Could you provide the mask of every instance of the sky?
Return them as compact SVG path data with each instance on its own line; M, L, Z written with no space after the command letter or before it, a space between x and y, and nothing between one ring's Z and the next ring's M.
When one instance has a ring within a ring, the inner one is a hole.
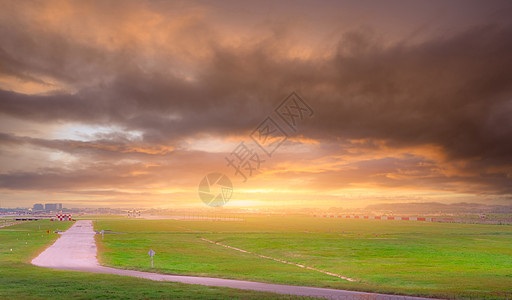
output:
M198 190L203 179L227 178L232 191L211 184L211 193L225 195L225 207L270 208L331 207L352 208L387 202L470 202L512 205L512 3L508 1L47 1L1 1L0 20L0 207L30 207L35 203L61 202L67 207L207 208Z

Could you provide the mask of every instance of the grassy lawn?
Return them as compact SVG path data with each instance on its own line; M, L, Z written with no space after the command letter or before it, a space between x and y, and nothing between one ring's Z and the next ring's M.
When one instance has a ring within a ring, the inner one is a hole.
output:
M157 282L148 280L104 274L92 274L88 273L54 270L32 266L29 261L57 239L59 235L52 233L48 237L46 233L47 228L53 231L58 229L64 230L71 226L72 222L60 222L38 221L36 222L29 222L0 229L0 299L61 299L65 298L80 299L222 299L231 298L254 299L304 299L297 297L250 291L166 282Z
M512 299L512 226L415 222L409 221L366 220L319 218L293 216L280 217L250 217L241 222L155 220L98 220L95 224L96 229L107 229L128 234L106 234L103 241L98 235L102 264L129 269L150 270L150 260L147 254L150 248L156 251L154 271L165 273L210 276L280 283L447 298ZM255 253L277 258L353 278L356 282L349 282L333 276L237 251L203 241L201 237Z

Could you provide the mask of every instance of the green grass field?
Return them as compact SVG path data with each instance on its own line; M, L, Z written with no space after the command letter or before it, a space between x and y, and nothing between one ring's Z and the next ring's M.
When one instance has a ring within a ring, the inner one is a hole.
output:
M302 216L249 217L240 222L155 220L99 220L94 223L97 230L107 229L128 234L106 234L104 240L98 236L102 264L116 267L150 271L150 260L147 253L151 247L157 252L154 258L156 272L219 277L289 284L445 298L512 299L512 226L401 221L316 218ZM230 249L200 240L204 238L263 255L277 258L353 278L355 283L321 273Z
M51 233L49 238L46 234L47 229L53 231L57 229L63 230L71 226L71 222L36 221L12 226L0 229L0 299L225 299L229 298L252 299L304 299L304 298L250 291L167 282L159 282L148 280L104 274L95 274L48 269L32 266L29 261L58 238L57 234Z

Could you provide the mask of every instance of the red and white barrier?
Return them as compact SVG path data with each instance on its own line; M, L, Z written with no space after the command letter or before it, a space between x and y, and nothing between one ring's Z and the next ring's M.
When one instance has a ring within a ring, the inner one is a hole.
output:
M435 220L433 218L421 217L404 217L382 216L369 216L349 215L313 215L313 217L333 218L337 218L358 219L365 219L386 220L393 220L414 221L423 221L430 222Z
M51 219L51 221L72 221L72 218L71 214L57 214L56 217Z

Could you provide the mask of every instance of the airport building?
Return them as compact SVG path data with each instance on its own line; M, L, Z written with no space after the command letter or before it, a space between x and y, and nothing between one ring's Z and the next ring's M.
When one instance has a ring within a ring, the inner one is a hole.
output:
M44 210L44 208L43 204L37 203L38 204L34 204L33 207L33 211L39 211Z
M46 203L44 209L47 211L53 211L62 210L62 203Z

